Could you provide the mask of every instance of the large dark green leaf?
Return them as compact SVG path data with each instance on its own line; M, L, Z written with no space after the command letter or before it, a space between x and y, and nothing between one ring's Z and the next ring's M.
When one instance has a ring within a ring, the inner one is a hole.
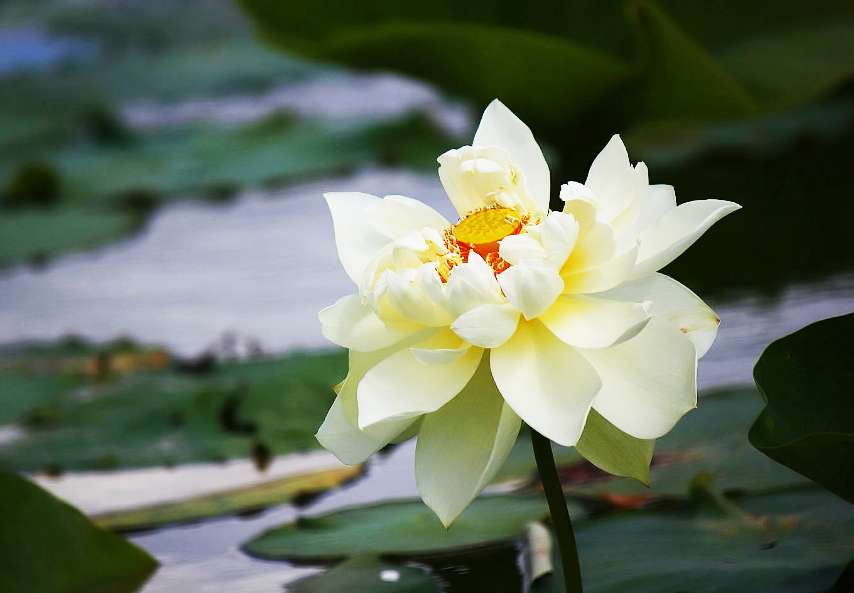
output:
M834 493L854 504L854 354L854 313L812 324L769 345L754 368L754 377L767 405L749 431L750 443L773 459L808 477Z
M81 513L25 479L14 474L0 471L0 590L9 592L58 593L129 593L136 590L153 572L157 564L147 553L121 538L94 525Z
M243 544L243 551L260 558L323 562L336 560L363 553L379 554L388 553L412 557L426 556L444 550L481 545L518 538L527 523L544 518L549 512L544 498L538 495L487 495L476 499L446 531L433 512L421 500L403 500L343 510L316 517L302 517L295 523L270 530ZM571 510L575 516L583 513L575 505Z
M580 522L575 528L585 589L599 593L723 592L730 593L797 593L825 591L830 588L854 553L854 508L823 490L806 488L722 501L718 495L706 496L686 508L637 511ZM560 563L555 553L554 563L557 574L543 577L533 584L531 592L556 593L563 591Z

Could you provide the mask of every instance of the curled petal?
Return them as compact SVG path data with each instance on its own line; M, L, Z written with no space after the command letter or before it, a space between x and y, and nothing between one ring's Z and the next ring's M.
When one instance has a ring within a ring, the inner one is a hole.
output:
M502 103L496 99L491 102L484 112L473 141L473 145L498 145L507 148L510 152L512 162L520 167L524 173L527 187L538 209L543 212L548 212L550 192L550 175L547 163L529 127L525 124Z
M482 364L461 393L437 411L424 416L418 435L415 460L416 480L421 497L447 528L495 475L513 447L522 421L505 402L496 389L489 370L488 357L484 357Z
M405 337L405 333L389 330L376 315L373 309L367 304L362 302L360 295L354 294L340 298L335 304L320 311L319 318L323 335L335 344L359 351L371 351L387 347L399 341Z
M460 315L449 327L461 338L471 344L485 348L495 348L507 341L514 333L519 322L520 314L518 310L509 303L485 304Z
M434 327L440 327L449 325L450 319L429 297L426 291L416 282L413 274L413 281L408 281L399 274L388 269L385 273L390 302L395 311L403 318L414 323Z
M380 250L391 242L389 238L375 230L369 221L365 210L370 206L380 202L380 198L368 194L353 192L332 192L324 194L332 216L336 243L340 260L347 274L358 285L366 269Z
M592 406L606 419L622 431L640 439L653 439L665 435L686 412L696 407L696 356L693 344L674 325L654 316L642 331L632 339L610 348L602 349L578 349L584 358L592 364L602 381L602 387Z
M640 247L637 262L631 278L635 279L659 270L680 255L717 221L742 207L735 203L721 200L699 200L683 204L665 214L655 223L643 230L638 237Z
M557 269L546 261L531 259L522 261L506 270L498 277L498 281L509 302L528 320L535 318L549 308L564 288L564 283Z
M625 341L637 335L650 319L649 309L652 303L621 302L586 296L564 296L558 298L552 306L537 318L562 341L570 345L582 348L606 348Z
M470 252L467 263L461 264L454 267L447 282L446 294L447 298L447 308L450 315L455 318L468 311L484 304L493 303L499 304L504 302L500 287L495 277L493 269L475 252Z
M521 322L514 336L501 346L491 351L490 362L493 377L498 388L505 400L522 419L533 428L556 443L566 446L574 446L580 437L592 403L602 384L593 366L574 348L562 342L537 320L530 322Z

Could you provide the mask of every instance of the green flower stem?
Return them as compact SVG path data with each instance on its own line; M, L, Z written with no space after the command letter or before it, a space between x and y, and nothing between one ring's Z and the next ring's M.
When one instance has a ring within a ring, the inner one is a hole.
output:
M547 500L558 544L563 572L566 593L582 593L583 589L580 566L575 538L564 494L557 473L550 441L531 427L531 438L537 466Z

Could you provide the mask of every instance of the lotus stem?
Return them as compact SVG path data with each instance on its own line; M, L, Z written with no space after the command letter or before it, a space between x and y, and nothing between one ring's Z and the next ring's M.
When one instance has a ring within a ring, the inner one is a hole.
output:
M575 537L562 487L559 480L550 441L531 427L530 431L535 459L550 511L552 522L558 545L563 572L565 589L566 593L579 593L583 592L581 573Z

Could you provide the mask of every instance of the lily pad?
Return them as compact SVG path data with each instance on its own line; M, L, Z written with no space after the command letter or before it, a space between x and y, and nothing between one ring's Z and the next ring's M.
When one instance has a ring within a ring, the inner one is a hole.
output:
M287 592L292 593L339 593L346 590L351 593L431 593L439 591L438 582L426 571L418 567L404 566L389 563L372 556L357 556L317 575L313 575L287 585Z
M620 592L655 593L666 591L748 593L802 593L806 591L824 591L830 588L854 553L854 508L823 490L811 487L739 498L721 508L708 500L698 500L686 508L636 511L579 522L575 530L585 588L602 593ZM555 574L543 577L533 584L531 592L556 593L563 590L560 562L554 555Z
M514 494L482 496L474 501L460 516L448 530L443 527L433 512L420 500L402 500L343 510L316 517L301 517L297 522L269 530L245 543L241 548L253 557L317 563L335 561L358 554L393 554L397 557L415 558L432 555L440 551L476 546L515 539L521 536L526 523L547 517L548 508L544 497L533 495ZM576 504L569 509L577 517L584 514Z
M767 346L754 369L754 376L766 405L750 430L749 440L759 451L809 478L850 502L854 503L854 369L852 363L854 352L851 339L854 334L854 313L814 323Z
M244 488L214 493L173 502L97 515L92 518L96 523L117 532L138 531L171 524L189 523L222 516L255 512L271 506L283 504L297 497L308 496L327 490L359 476L363 470L363 465L358 465L287 477Z
M757 453L748 443L746 432L761 408L756 391L750 388L720 390L700 397L697 409L684 416L671 432L656 441L649 477L651 489L634 480L612 476L587 463L576 450L555 446L556 461L560 467L567 492L579 495L637 495L655 497L684 497L689 482L694 475L705 472L714 475L719 488L729 491L758 491L804 484L804 478ZM537 474L528 435L522 434L496 480L523 483Z
M116 535L96 526L80 512L20 476L0 471L0 521L4 527L0 531L0 591L29 591L43 593L95 592L100 593L130 593L137 590L157 567L156 561L140 548Z
M329 387L346 369L346 352L338 351L321 355L296 354L286 358L210 365L209 370L172 368L93 377L76 375L70 387L61 381L34 379L39 388L56 390L38 395L44 404L28 408L25 416L15 420L22 424L23 435L0 448L0 467L21 471L97 470L170 465L200 461L223 461L233 458L254 457L260 468L273 455L320 448L314 436L335 396ZM25 394L4 392L0 400L14 399Z

